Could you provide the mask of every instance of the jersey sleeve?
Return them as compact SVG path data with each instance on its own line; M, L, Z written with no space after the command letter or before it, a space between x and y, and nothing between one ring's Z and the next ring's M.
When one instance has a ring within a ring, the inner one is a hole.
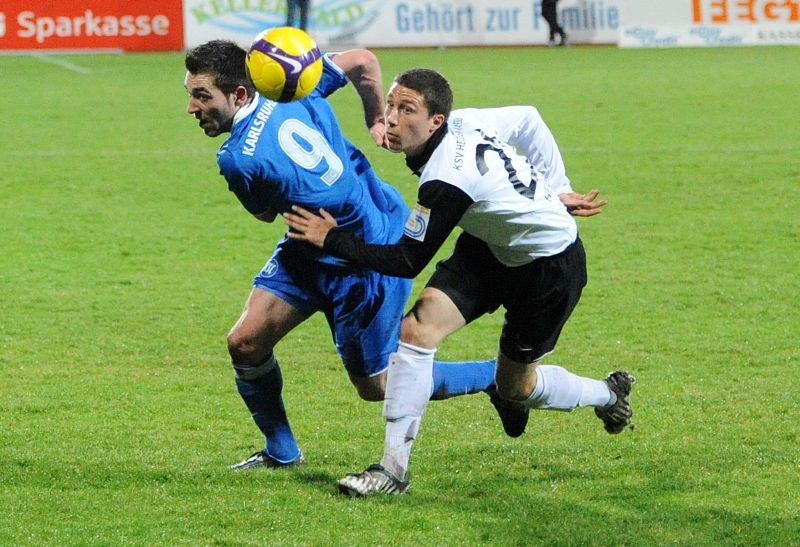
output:
M332 57L336 55L335 53L326 53L322 55L323 66L323 70L321 78L314 92L318 92L323 97L327 97L339 89L347 85L348 80L345 74L342 70L336 63L332 61Z
M571 182L567 176L564 162L554 136L536 108L532 106L511 106L498 108L474 109L473 111L483 122L496 128L498 138L512 145L527 158L534 168L548 179L556 194L572 192Z
M224 177L228 185L229 190L235 195L245 209L254 216L260 215L270 208L277 196L279 189L277 184L263 178L257 170L256 164L243 164L229 151L227 145L223 147L218 156L218 161L220 172Z
M458 188L445 182L433 180L425 183L420 187L417 206L412 213L412 217L407 224L406 232L398 243L390 245L379 245L369 244L352 232L341 229L335 229L328 233L323 246L325 251L383 274L398 277L412 278L419 274L439 250L472 202L468 195ZM410 230L411 224L417 227Z

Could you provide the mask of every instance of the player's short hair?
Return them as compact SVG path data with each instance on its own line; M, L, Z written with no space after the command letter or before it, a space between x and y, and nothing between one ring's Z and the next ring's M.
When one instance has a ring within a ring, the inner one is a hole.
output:
M255 95L255 89L247 74L245 60L247 53L244 49L232 41L224 40L211 40L187 51L185 59L185 67L191 74L199 74L203 73L213 75L214 83L224 94L233 93L240 86L244 86L250 96Z
M451 88L447 80L435 70L423 68L414 68L398 74L394 79L395 83L416 91L421 94L430 115L441 114L448 118L452 109L453 95Z

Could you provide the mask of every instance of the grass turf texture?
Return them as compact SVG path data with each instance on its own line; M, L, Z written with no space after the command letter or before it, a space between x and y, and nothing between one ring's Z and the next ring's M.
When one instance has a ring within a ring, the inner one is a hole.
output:
M301 469L232 474L225 467L261 447L262 441L235 391L223 336L240 312L252 278L269 254L284 225L263 225L249 218L216 172L215 151L221 140L207 139L184 110L182 54L0 57L4 130L0 136L0 206L3 303L0 318L0 447L0 545L470 545L790 545L800 537L796 390L800 225L797 213L800 65L797 48L638 50L521 48L379 51L385 78L416 64L441 69L455 88L457 106L537 105L555 133L576 189L599 187L611 202L602 216L579 221L589 256L590 282L550 361L597 378L616 368L628 368L640 379L633 393L636 429L612 438L587 408L570 414L535 412L523 438L506 439L487 397L480 395L431 404L412 461L412 492L404 497L352 501L334 494L335 479L379 459L382 443L380 404L361 402L350 386L319 315L296 330L279 346L288 411L309 463ZM345 89L333 98L348 137L365 149L379 172L413 199L416 184L400 158L370 146L354 92ZM440 350L440 359L487 358L493 354L502 317L495 313L452 337Z

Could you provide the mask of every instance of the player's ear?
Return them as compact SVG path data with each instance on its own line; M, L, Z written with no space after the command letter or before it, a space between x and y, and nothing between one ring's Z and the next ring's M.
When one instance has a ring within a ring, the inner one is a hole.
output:
M242 86L238 86L234 92L235 98L235 104L237 107L245 104L250 98L249 94L246 87Z
M432 134L442 126L446 120L445 114L434 114L431 118L430 134Z

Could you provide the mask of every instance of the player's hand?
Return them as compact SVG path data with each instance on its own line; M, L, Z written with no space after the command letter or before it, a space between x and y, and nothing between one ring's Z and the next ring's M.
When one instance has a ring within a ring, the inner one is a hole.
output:
M595 200L599 194L599 190L595 189L585 194L581 194L576 192L565 193L559 194L559 197L571 215L575 216L586 217L593 216L601 213L603 208L607 203L606 199Z
M283 214L284 221L291 229L288 233L289 238L307 242L316 246L322 248L326 237L329 231L339 225L334 217L322 208L319 209L319 216L299 206L295 205L292 208L293 213L287 212Z
M372 125L369 129L370 134L378 147L386 147L385 134L386 126L384 121L378 121Z

